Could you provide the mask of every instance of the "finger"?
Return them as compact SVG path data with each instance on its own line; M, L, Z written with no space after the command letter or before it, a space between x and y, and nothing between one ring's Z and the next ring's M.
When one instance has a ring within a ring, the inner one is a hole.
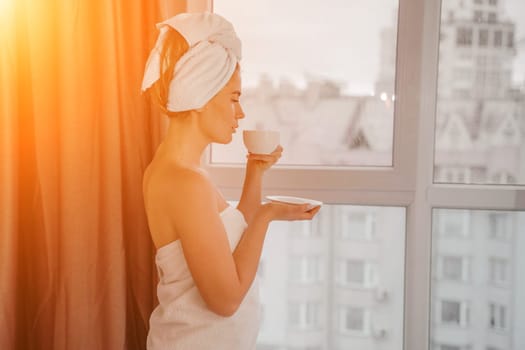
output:
M255 160L257 160L265 162L275 162L278 158L272 155L264 155L254 154L250 154L249 156L248 154L248 159Z

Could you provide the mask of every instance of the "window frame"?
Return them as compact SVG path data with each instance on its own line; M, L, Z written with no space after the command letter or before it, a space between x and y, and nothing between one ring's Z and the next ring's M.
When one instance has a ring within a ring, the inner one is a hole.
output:
M317 198L330 204L401 206L407 208L406 217L404 332L403 350L429 350L431 326L430 313L432 299L431 288L431 256L432 208L461 209L479 209L521 211L525 210L525 190L523 186L443 184L434 183L434 127L436 114L440 24L441 20L441 0L399 0L396 69L396 95L393 144L392 167L376 168L365 167L331 168L284 167L271 170L266 176L263 195L271 194L294 195ZM204 156L202 164L209 172L227 200L239 199L244 172L242 166L209 165L209 154L209 149ZM186 11L213 11L213 0L185 0ZM168 0L161 0L161 5L168 6ZM508 40L504 34L504 46Z

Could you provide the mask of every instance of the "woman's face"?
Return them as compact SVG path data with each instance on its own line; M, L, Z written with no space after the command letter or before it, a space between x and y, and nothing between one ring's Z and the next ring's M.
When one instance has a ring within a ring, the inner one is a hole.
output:
M244 118L244 113L239 101L241 93L241 81L239 69L238 67L233 74L229 82L208 102L200 113L199 118L201 128L205 135L213 142L224 144L231 142L233 133L235 133L238 126L238 120Z

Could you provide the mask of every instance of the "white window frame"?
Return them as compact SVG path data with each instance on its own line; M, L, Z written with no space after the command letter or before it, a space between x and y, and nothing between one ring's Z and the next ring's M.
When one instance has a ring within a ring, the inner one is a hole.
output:
M488 213L489 227L489 238L494 240L501 241L511 241L514 224L513 221L514 221L513 214L506 212L500 212L494 211ZM496 227L494 231L493 229L494 223Z
M506 332L509 328L508 322L509 318L508 316L509 308L505 305L496 302L492 302L488 304L489 309L488 313L489 317L489 323L488 327L491 331ZM490 324L492 319L494 320L494 325Z
M488 272L487 280L490 285L499 286L503 287L508 285L511 277L510 262L508 258L499 257L491 256L488 260L488 265L487 274Z
M404 330L404 350L430 350L430 340L431 266L431 230L432 208L507 210L525 210L525 186L499 186L448 184L434 184L433 178L434 156L434 125L436 109L439 33L441 10L441 0L399 0L396 78L396 95L393 152L393 166L389 168L369 168L363 167L314 169L285 167L271 170L266 176L264 194L296 195L316 198L330 204L401 206L407 208L406 224ZM244 172L242 166L230 166L208 165L209 152L202 161L228 200L238 200ZM186 11L213 11L213 0L186 0ZM174 13L172 7L182 8L181 2L160 0L165 19ZM507 45L507 35L503 42Z

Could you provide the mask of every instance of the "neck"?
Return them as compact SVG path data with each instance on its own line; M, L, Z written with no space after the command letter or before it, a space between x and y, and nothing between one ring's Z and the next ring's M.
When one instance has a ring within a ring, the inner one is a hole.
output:
M200 163L203 152L210 142L205 138L199 130L194 117L191 115L178 117L171 117L166 136L158 149L157 154L181 165L193 168L200 168Z

